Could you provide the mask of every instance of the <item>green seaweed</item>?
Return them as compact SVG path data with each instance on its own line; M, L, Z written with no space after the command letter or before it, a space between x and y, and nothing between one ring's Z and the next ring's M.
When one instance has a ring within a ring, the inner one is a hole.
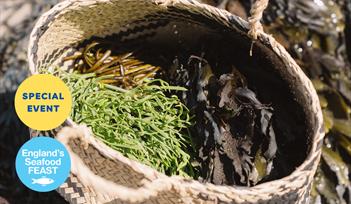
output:
M70 88L74 102L71 117L75 122L87 124L92 130L94 134L110 147L120 152L129 158L137 160L158 170L159 171L168 175L179 175L189 177L195 177L195 173L191 163L191 155L187 152L191 152L191 140L187 130L191 125L191 118L188 110L175 95L166 96L171 90L186 91L184 88L169 85L165 82L161 80L147 80L141 85L135 88L128 90L123 89L115 86L102 83L94 74L86 74L70 73L59 71L57 73Z

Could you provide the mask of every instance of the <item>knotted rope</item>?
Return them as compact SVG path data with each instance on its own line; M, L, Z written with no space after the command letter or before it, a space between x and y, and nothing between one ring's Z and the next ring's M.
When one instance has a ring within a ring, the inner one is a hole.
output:
M252 50L254 41L256 41L258 36L258 34L263 32L263 27L260 21L261 21L263 14L264 10L267 8L269 1L270 0L256 0L253 4L251 9L250 12L250 16L248 19L250 25L250 29L248 33L249 35L253 40L250 50L250 56L252 56Z

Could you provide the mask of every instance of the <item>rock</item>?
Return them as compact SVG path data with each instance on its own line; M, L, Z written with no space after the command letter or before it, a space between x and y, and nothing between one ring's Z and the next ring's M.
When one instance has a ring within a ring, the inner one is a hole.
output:
M32 9L32 5L29 3L25 3L13 14L11 16L7 21L7 25L11 27L14 27L21 23L28 18L31 14Z
M5 7L0 7L0 24L4 24L2 23L5 22L14 11L15 10L11 8L7 9L3 8Z
M5 38L8 33L10 33L10 31L7 26L3 25L0 24L0 39L3 38Z
M9 203L5 198L1 197L0 198L0 204L9 204Z

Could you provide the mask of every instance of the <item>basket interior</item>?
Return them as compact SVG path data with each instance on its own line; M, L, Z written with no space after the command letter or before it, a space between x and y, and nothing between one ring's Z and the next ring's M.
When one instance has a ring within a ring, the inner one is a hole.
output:
M38 41L38 49L34 59L35 67L47 67L51 65L58 65L69 68L69 64L62 64L62 58L70 54L90 40L98 38L115 42L118 47L125 48L140 44L152 47L161 52L182 52L205 44L211 44L216 48L215 52L221 56L221 60L229 62L239 69L247 79L251 89L255 90L261 102L272 105L275 111L274 126L279 151L277 156L289 162L285 164L274 164L279 170L279 174L271 176L270 180L278 179L290 174L305 161L311 150L313 138L316 132L316 125L317 121L312 110L310 95L306 91L305 85L298 80L296 76L290 74L288 65L284 64L277 54L261 42L256 42L253 47L253 56L249 56L251 41L246 34L245 22L233 16L224 17L212 14L208 14L196 6L192 9L185 9L180 5L171 6L167 9L148 1L111 1L111 4L97 3L71 10L67 9L45 28ZM227 70L214 70L219 73L225 72ZM228 26L228 22L232 23Z

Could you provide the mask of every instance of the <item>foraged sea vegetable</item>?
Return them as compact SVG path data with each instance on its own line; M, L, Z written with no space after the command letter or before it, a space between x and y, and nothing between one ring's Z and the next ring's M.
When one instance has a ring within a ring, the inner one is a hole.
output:
M116 54L111 51L108 47L112 45L96 42L92 42L87 45L82 51L77 53L74 55L66 57L64 61L74 60L74 68L81 73L95 73L97 77L102 77L100 81L103 83L115 85L123 88L130 89L142 83L146 79L152 79L156 74L160 67L154 66L146 63L136 58L135 53L130 52L122 54Z
M351 179L351 156L348 152L351 146L351 140L347 139L351 136L351 91L350 40L351 34L350 30L351 0L271 0L268 8L265 12L264 19L264 26L266 31L274 36L291 54L312 81L318 93L324 115L326 136L324 142L321 164L317 174L316 174L311 203L351 203L351 183L346 181ZM340 179L343 173L345 179Z
M167 113L159 108L151 107L151 113L143 113L150 111L143 104L150 99L158 106L163 106L164 101L157 99L158 91L152 90L145 95L137 93L140 98L127 101L124 112L113 113L122 107L112 106L117 103L116 99L120 103L126 100L125 95L143 90L147 87L154 86L155 80L152 84L144 83L146 79L154 77L159 68L140 60L149 58L147 53L139 51L139 56L134 53L119 54L111 48L112 44L99 44L99 42L92 42L86 46L82 52L66 58L66 60L75 60L74 68L81 73L91 73L93 77L97 77L96 81L101 82L100 87L117 90L117 92L124 92L123 96L104 97L104 89L94 90L94 99L88 94L84 84L78 86L83 92L84 96L75 108L75 115L71 116L77 123L84 122L91 126L96 135L102 138L111 146L124 153L130 158L135 158L146 164L150 165L169 175L178 174L183 175L187 174L195 179L200 176L200 180L217 184L253 186L269 177L272 171L273 163L277 150L277 146L272 123L273 113L273 108L263 104L258 100L255 93L249 89L245 78L236 68L228 64L230 69L220 74L216 72L226 67L218 67L214 70L204 58L193 55L189 57L189 53L183 53L170 64L166 61L175 55L160 57L162 69L158 76L166 78L173 86L186 87L189 91L172 92L167 95L177 94L181 101L190 109L195 118L195 125L190 127L189 114L187 111L187 126L175 127L171 134L175 135L182 134L188 126L193 138L187 137L187 143L181 139L180 151L189 156L181 162L166 154L158 155L158 152L150 153L144 153L142 148L128 139L122 142L113 137L117 134L131 134L125 130L133 129L132 138L142 138L139 142L141 146L149 146L144 142L152 137L152 133L143 138L144 129L156 131L161 135L169 134L167 130L173 128L162 125L170 119L161 116ZM157 119L149 124L140 124L140 121L152 120ZM172 151L169 145L165 142L167 151ZM182 154L177 154L172 156L177 159ZM119 123L120 120L135 122ZM124 116L125 111L133 116ZM84 107L85 102L93 106ZM190 154L195 161L190 161ZM132 147L126 151L125 146ZM102 109L110 113L100 112ZM169 111L175 107L169 106ZM112 130L111 134L105 130ZM159 81L162 86L165 82ZM182 109L187 109L182 104ZM161 125L156 127L152 124ZM167 160L163 155L172 161ZM137 106L142 104L142 108Z
M187 152L191 151L191 141L186 129L191 126L189 111L180 101L177 96L173 95L169 97L164 93L171 90L176 91L187 91L181 87L170 86L165 82L161 80L156 80L148 81L136 88L130 90L126 90L115 86L101 83L99 78L95 78L95 73L86 74L68 73L59 70L59 75L67 84L71 90L74 103L71 116L74 121L78 123L84 123L91 127L94 134L109 146L114 149L122 153L129 158L137 160L158 170L168 175L195 176L191 164L191 156Z
M256 184L271 173L272 166L272 162L276 154L277 148L272 122L273 108L262 104L256 97L255 93L250 90L247 86L245 78L233 67L232 73L223 74L217 79L210 65L205 59L195 56L191 56L187 65L182 65L179 60L175 60L173 66L180 67L177 69L171 67L169 76L174 83L181 86L186 86L189 90L185 98L183 95L182 99L186 99L185 104L194 112L196 124L191 130L192 136L198 152L198 159L201 166L201 174L202 180L221 185L240 185L251 186ZM175 73L173 70L179 70Z

